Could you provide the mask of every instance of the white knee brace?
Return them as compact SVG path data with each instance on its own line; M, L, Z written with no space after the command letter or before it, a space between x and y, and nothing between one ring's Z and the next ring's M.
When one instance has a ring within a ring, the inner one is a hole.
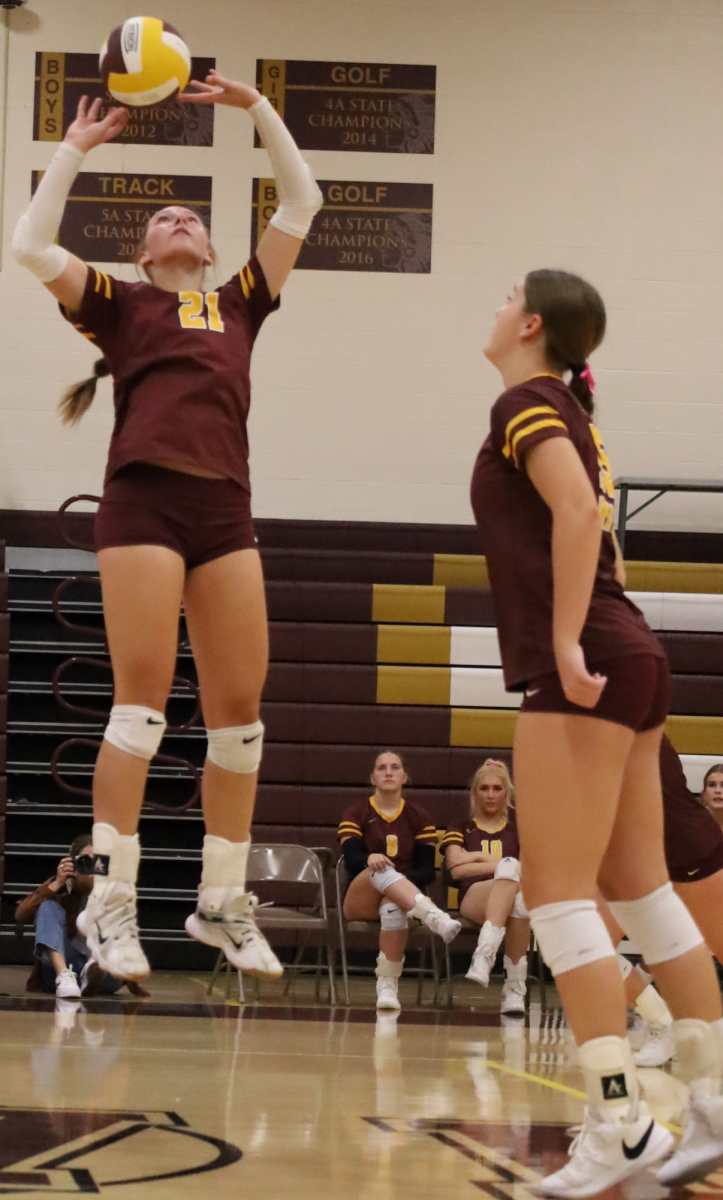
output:
M216 765L229 772L239 774L251 774L257 771L261 762L264 730L264 724L260 720L250 725L207 730L208 747L207 758Z
M525 905L522 892L518 887L518 889L510 915L514 918L521 919L529 919L530 915Z
M111 710L110 718L104 734L104 739L120 750L137 757L150 761L157 753L166 728L166 721L163 713L144 706L134 705L114 705Z
M376 890L383 894L388 887L397 882L404 879L404 876L393 867L389 866L381 871L371 871L370 878L372 884Z
M530 912L532 926L545 962L555 976L607 957L615 957L615 951L608 933L593 900L571 900L553 903L537 907Z
M500 879L507 880L519 883L521 876L521 865L518 859L510 857L506 857L501 859L495 870L494 879Z
M646 963L651 966L674 959L703 944L704 940L695 922L682 901L674 892L672 883L668 882L650 894L638 900L609 902L610 911L627 936L642 955Z
M408 921L406 912L393 902L388 901L379 906L380 922L382 930L406 930L408 927Z

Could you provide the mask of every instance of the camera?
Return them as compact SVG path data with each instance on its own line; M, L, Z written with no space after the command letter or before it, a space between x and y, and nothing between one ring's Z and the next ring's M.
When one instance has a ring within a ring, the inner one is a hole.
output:
M0 9L13 10L25 5L28 0L0 0Z
M83 854L73 858L73 868L75 873L81 875L92 875L94 872L95 856L91 854Z

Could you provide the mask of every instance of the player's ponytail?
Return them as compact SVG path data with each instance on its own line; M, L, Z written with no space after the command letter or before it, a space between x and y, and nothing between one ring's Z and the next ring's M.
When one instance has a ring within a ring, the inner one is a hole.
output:
M65 391L58 405L61 420L63 424L75 425L89 409L94 399L98 380L110 374L110 369L105 358L99 358L94 365L92 376L72 386Z
M573 372L568 386L588 414L592 415L594 407L594 384L587 360L603 340L606 326L606 313L603 301L596 289L579 276L558 270L536 270L526 276L524 286L526 312L540 315L545 336L546 357L552 369L563 374Z

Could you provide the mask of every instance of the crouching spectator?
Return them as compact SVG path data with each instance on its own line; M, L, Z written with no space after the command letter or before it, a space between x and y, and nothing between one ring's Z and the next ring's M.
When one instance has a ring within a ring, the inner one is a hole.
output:
M55 875L40 886L33 894L21 901L16 908L15 919L18 924L35 923L35 961L26 985L27 990L54 993L58 998L73 999L98 994L113 994L126 984L133 995L142 997L150 995L136 983L119 979L103 971L90 956L85 940L76 925L78 915L85 907L93 885L94 854L91 834L76 837L70 848L68 857L62 859Z
M504 968L506 977L501 1000L501 1012L506 1013L524 1013L530 924L520 889L519 843L512 805L513 789L508 770L504 764L488 758L476 772L470 787L470 817L468 821L450 825L442 841L448 867L459 890L460 914L482 926L467 977L486 987L501 943L505 940Z
M352 878L344 902L344 916L349 920L380 920L380 950L377 961L377 1007L399 1010L398 983L403 967L410 917L415 917L449 943L461 929L460 923L439 909L424 893L435 876L436 829L429 815L422 807L409 803L401 794L408 780L401 755L387 750L377 755L371 776L375 794L347 809L340 824L338 833L347 870Z

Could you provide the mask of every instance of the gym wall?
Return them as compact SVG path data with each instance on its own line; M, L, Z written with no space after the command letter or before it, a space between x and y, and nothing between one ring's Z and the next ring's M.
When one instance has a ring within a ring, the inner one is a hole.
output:
M433 155L307 152L318 178L427 183L435 185L431 275L299 271L286 286L281 313L267 321L254 352L251 434L254 507L257 517L469 523L468 479L500 383L481 351L495 308L528 269L546 264L580 271L600 287L609 309L609 335L593 362L599 397L598 419L616 474L717 478L723 447L723 224L723 9L717 0L214 0L164 0L151 10L180 29L195 55L215 55L221 71L253 83L257 57L437 65L436 147ZM62 389L90 372L94 350L62 320L50 295L10 257L11 231L29 199L31 170L47 167L55 146L32 140L35 51L96 51L113 26L137 12L138 4L93 0L32 0L0 29L7 111L0 288L0 508L53 509L72 492L99 492L112 422L110 385L102 383L94 409L74 432L61 428L54 410ZM248 257L252 177L270 174L266 152L253 149L252 124L239 110L218 109L214 148L107 145L92 152L89 170L213 175L213 234L222 282ZM664 497L635 527L723 531L723 497ZM135 277L132 266L106 268L126 279Z

